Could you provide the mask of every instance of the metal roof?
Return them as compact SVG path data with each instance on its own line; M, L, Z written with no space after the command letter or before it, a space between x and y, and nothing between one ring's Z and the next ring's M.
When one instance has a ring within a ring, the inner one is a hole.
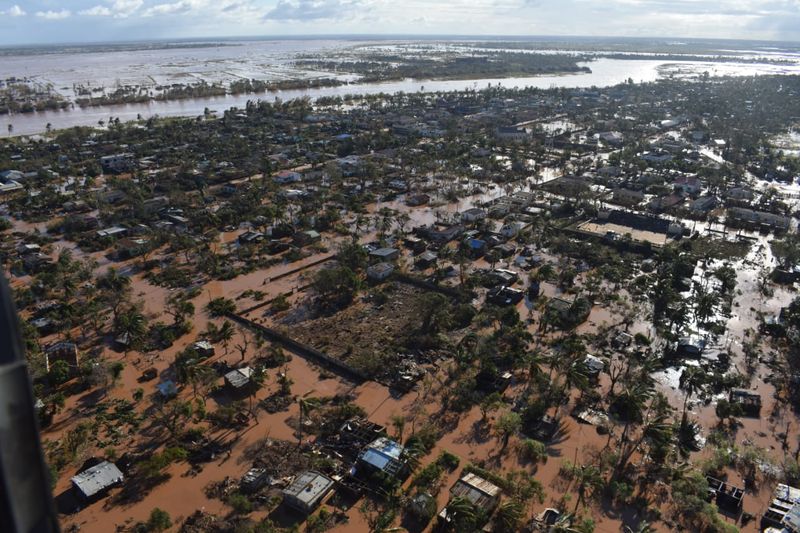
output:
M499 487L488 481L473 473L468 473L455 483L450 492L452 497L464 497L478 507L484 509L493 507L498 501L501 491Z
M229 372L224 376L225 381L231 386L235 388L240 388L248 384L252 375L253 371L250 367L243 367L245 368L236 369Z
M71 478L72 483L87 499L123 481L124 476L114 463L104 461Z
M369 444L361 454L359 458L362 462L367 464L377 469L394 475L399 472L403 465L401 458L403 448L400 444L385 437L381 437Z
M294 503L298 503L307 508L313 508L327 493L334 486L334 481L319 472L313 471L306 471L295 478L293 482L283 491L284 495L289 497L294 500Z

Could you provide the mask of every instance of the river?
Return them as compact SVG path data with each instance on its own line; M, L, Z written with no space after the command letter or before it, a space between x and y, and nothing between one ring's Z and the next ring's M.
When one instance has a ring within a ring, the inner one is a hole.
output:
M589 67L591 72L529 77L472 79L468 80L406 80L378 83L353 83L343 86L167 101L154 101L146 103L81 108L77 106L66 110L0 116L0 123L13 126L13 135L18 136L44 133L48 124L54 129L95 125L112 117L127 121L154 116L200 116L206 108L220 112L233 107L243 107L248 100L286 100L307 96L313 99L324 96L343 96L349 94L452 91L485 88L490 85L511 88L535 87L544 89L556 87L579 88L614 86L630 79L637 83L654 81L665 75L685 77L705 71L712 75L800 74L800 63L779 65L773 64L686 62L658 60L628 60L601 58L580 65ZM225 55L230 58L232 46L210 49L221 57L196 57L171 57L155 63L151 74L141 62L147 60L146 52L144 58L138 56L124 68L117 67L115 72L98 74L94 87L108 82L107 77L119 74L125 76L124 82L138 82L141 75L162 82L191 76L195 81L200 79L224 81L226 77L286 78L291 75L307 77L310 73L294 72L281 58L288 50L279 49L269 63L262 63L257 68L247 61L240 63L238 72L221 58ZM70 83L84 83L92 68L102 64L102 53L74 54L79 58L68 68L58 69L59 54L32 58L38 68L27 67L17 74L52 83L60 91L66 91ZM0 75L10 76L12 71L23 64L10 65L4 60ZM303 48L296 44L293 52L300 52ZM131 72L137 72L137 79L130 78ZM326 42L325 46L334 47L336 43ZM213 71L208 64L216 64Z

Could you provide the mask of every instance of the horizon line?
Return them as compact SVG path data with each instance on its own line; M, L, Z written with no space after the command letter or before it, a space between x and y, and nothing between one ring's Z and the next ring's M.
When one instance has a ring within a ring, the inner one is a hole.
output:
M597 39L607 40L609 39L682 41L703 42L737 42L793 44L800 45L800 40L772 40L768 39L660 36L601 35L533 34L503 34L407 33L311 33L301 34L202 36L120 39L116 40L40 42L33 42L13 44L0 44L0 49L49 47L60 46L91 46L121 44L188 42L240 41L299 40L317 40L330 39L353 40L392 40L397 39L420 40L466 40L475 39L506 40L522 40L545 39L555 40L572 39L586 40Z

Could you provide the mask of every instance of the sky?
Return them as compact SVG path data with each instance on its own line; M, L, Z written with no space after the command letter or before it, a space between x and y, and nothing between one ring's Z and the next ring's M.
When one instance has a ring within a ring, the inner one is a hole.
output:
M351 34L555 35L709 38L800 41L800 0L0 0L0 45L237 36L266 36Z

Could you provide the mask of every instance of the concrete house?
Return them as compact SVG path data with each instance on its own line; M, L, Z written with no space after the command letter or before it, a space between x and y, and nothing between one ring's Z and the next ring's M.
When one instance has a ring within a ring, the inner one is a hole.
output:
M382 281L386 279L394 272L395 268L393 264L386 262L380 262L367 267L366 273L369 280L376 281Z
M283 490L283 501L288 506L306 514L312 513L322 502L334 487L334 481L321 473L314 471L306 471L295 478L289 486Z

